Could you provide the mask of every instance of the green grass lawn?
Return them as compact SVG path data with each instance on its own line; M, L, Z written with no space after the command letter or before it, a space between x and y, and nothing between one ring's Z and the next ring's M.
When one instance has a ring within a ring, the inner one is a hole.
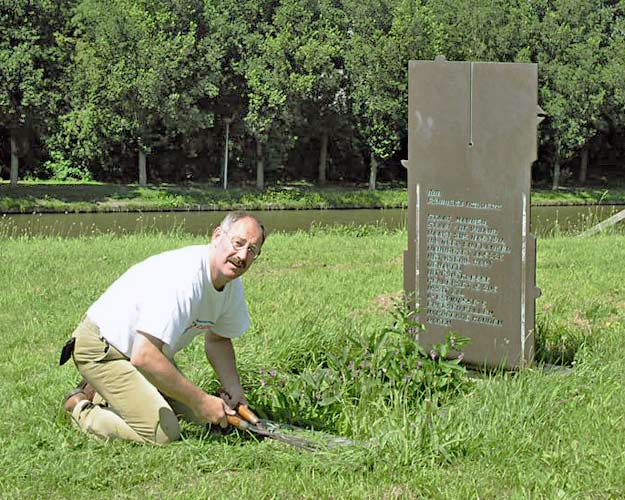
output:
M57 183L42 181L23 181L15 188L11 188L7 182L0 182L0 212L81 212L149 210L229 210L235 208L244 208L250 210L351 208L402 208L408 205L406 186L382 184L378 190L371 191L363 187L347 187L335 186L320 188L308 183L272 186L263 191L250 188L233 188L225 191L216 184L160 185L143 187L133 184L126 185L97 183ZM531 200L534 205L625 203L625 189L603 189L535 190Z
M79 380L72 365L57 367L59 350L88 306L122 271L150 254L202 241L183 234L83 238L79 239L37 238L0 239L0 393L4 406L0 420L0 497L10 498L228 498L234 495L258 498L621 498L625 493L625 435L622 431L625 398L621 380L625 369L625 236L613 235L583 239L561 238L538 241L538 283L543 293L536 306L542 359L564 358L573 363L568 370L547 371L537 367L515 374L497 374L484 378L462 377L463 391L436 394L428 400L399 389L351 398L344 381L325 378L313 389L326 396L336 391L338 400L324 406L303 390L299 399L278 397L287 389L313 387L298 384L301 378L334 373L327 368L341 361L349 338L371 339L393 324L391 300L402 288L402 253L406 246L406 233L377 229L347 228L270 236L260 260L244 278L253 322L251 330L236 343L240 369L253 407L265 415L280 415L355 439L358 445L317 453L303 452L274 441L256 442L236 435L220 436L186 424L182 441L161 449L120 442L102 443L74 431L60 407L63 394ZM183 371L210 391L217 385L204 357L200 341L195 341L178 359ZM349 383L368 384L354 378ZM406 355L401 362L414 363Z

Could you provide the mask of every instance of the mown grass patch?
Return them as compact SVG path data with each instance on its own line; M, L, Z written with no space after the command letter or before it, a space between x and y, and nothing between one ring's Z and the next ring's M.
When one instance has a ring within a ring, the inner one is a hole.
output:
M538 243L549 247L549 253L542 255L538 263L539 276L539 287L541 276L547 276L555 283L546 285L553 289L550 293L544 295L537 303L537 347L539 359L548 362L572 363L579 348L582 344L601 342L601 336L598 332L611 328L618 323L623 311L621 298L625 295L625 287L620 279L622 258L625 251L625 237L621 234L613 233L580 240L573 237L549 239ZM575 287L566 286L567 283L576 283Z
M62 396L79 378L72 367L57 367L59 349L91 302L128 266L154 253L203 240L180 233L117 237L0 239L0 395L4 404L0 425L0 485L5 498L42 497L138 497L225 498L234 494L264 497L447 498L619 498L625 491L624 435L621 431L625 399L620 383L625 366L624 329L625 237L616 235L580 239L558 238L538 241L538 283L544 293L537 303L539 330L545 360L564 359L560 342L565 335L575 336L569 355L573 368L563 372L545 371L539 366L514 374L495 373L485 378L463 380L463 391L413 395L398 387L379 387L362 398L351 397L355 385L386 380L374 369L329 390L347 397L316 409L332 411L315 421L316 426L354 438L360 444L320 453L304 453L276 442L258 442L235 435L219 436L191 424L184 427L184 440L164 448L143 447L121 442L103 443L87 438L72 429L60 407ZM267 414L291 416L297 421L312 405L274 399L277 393L260 387L273 372L296 383L300 374L333 367L341 377L350 370L349 363L367 349L364 345L350 350L348 336L375 343L397 320L379 298L396 295L402 288L401 255L406 246L406 233L353 227L344 230L316 228L312 233L274 234L268 240L261 258L244 279L254 327L236 344L242 375L254 407ZM217 383L202 354L201 342L194 342L178 361L192 379L209 389ZM368 359L373 364L410 362L418 359L392 351L394 359ZM370 352L387 352L374 346ZM399 344L385 344L395 350Z

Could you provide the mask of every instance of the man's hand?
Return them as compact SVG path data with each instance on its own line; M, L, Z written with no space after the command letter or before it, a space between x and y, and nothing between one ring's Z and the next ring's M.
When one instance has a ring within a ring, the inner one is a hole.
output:
M214 424L218 424L223 428L228 426L227 415L234 415L237 413L221 398L205 394L205 397L201 398L193 408L193 410L201 420Z

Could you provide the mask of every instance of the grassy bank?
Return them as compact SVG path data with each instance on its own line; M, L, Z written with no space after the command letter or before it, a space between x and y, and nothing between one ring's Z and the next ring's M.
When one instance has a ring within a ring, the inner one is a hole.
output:
M321 188L303 184L270 187L264 191L248 188L233 188L225 191L215 184L166 185L142 187L135 185L126 185L91 183L77 184L34 182L23 182L13 189L5 182L0 184L0 213L125 211L146 210L228 210L234 208L243 208L251 210L357 208L401 208L407 206L407 194L405 186L383 186L372 192L364 187L333 187ZM625 189L577 189L553 191L534 191L532 200L534 205L625 203Z
M391 188L372 191L362 188L340 188L336 187L318 188L307 186L274 186L261 191L249 188L232 188L225 191L214 184L198 184L182 186L167 185L142 187L134 185L94 184L47 184L36 183L20 185L12 190L7 184L0 185L0 212L126 211L143 210L229 210L238 208L253 210L298 209L361 208L399 208L407 204L405 189Z
M107 444L86 438L71 428L59 407L63 395L78 379L73 366L57 367L59 349L90 303L130 264L159 251L202 241L182 234L84 238L69 240L46 238L0 239L0 344L0 395L5 406L0 419L0 487L4 498L139 498L227 498L234 494L259 498L621 498L625 492L624 435L621 431L625 400L621 379L625 366L625 346L622 339L625 322L625 237L614 235L581 240L569 238L540 240L538 252L538 282L543 292L537 311L542 357L570 356L574 368L564 372L529 369L515 375L497 375L484 379L463 378L455 391L430 394L428 401L403 389L383 386L357 400L348 398L350 386L367 383L367 377L336 381L328 368L356 353L343 357L347 344L371 339L393 324L391 299L402 287L402 257L407 234L375 228L347 228L272 236L245 281L253 322L252 330L236 343L239 363L252 404L260 413L288 415L355 439L362 445L321 453L304 453L275 442L256 442L235 436L216 436L190 424L184 428L184 441L160 449L117 442ZM185 373L208 389L216 385L197 340L178 359ZM306 391L314 385L325 397L335 392L339 400L323 405ZM325 380L297 386L298 380L319 373L330 374ZM414 359L404 355L395 361L414 365ZM442 412L432 407L438 397L444 403ZM301 389L289 399L285 387Z

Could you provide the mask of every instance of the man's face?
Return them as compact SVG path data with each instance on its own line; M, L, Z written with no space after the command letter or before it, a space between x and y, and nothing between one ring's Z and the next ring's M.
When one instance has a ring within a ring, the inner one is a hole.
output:
M226 231L219 226L213 233L213 250L211 262L211 277L215 288L220 289L228 282L240 276L249 268L260 251L262 243L262 231L256 220L249 218L244 218L237 221Z

